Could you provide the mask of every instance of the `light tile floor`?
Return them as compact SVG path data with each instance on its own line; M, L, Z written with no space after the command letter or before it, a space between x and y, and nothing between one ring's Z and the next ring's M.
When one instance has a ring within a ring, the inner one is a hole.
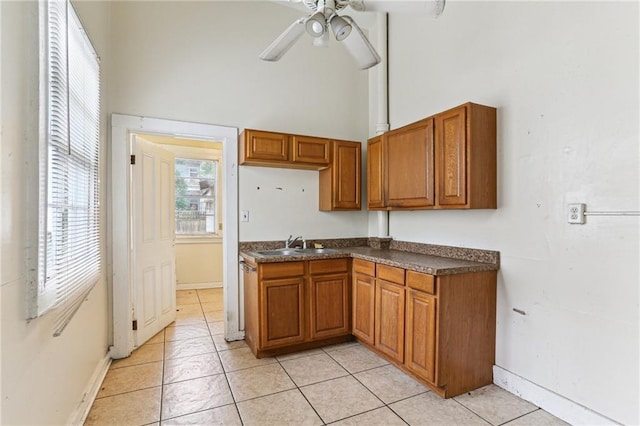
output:
M276 357L256 359L244 342L225 342L223 334L223 306L221 289L178 291L177 321L134 352L128 359L114 360L84 425L179 425L186 424L211 425L321 425L330 423L344 425L506 425L514 426L567 424L548 413L494 385L490 385L467 394L444 400L366 348L354 342Z

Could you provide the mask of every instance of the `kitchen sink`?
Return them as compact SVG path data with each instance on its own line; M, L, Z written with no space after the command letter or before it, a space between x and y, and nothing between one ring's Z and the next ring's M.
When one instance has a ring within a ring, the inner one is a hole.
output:
M261 251L257 251L255 252L263 256L283 256L300 254L294 249L288 249L284 250L273 250Z
M290 249L284 249L261 251L256 251L257 254L264 256L291 256L309 254L324 254L337 253L338 251L333 249L321 248L310 248L304 249L292 248Z
M322 248L308 248L304 249L296 249L296 252L304 254L327 254L334 253L338 252L338 251L334 249Z

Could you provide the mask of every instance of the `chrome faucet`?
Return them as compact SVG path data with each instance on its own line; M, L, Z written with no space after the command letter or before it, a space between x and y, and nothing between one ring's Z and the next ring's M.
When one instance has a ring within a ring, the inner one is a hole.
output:
M291 234L286 241L285 244L285 248L290 248L297 242L302 240L302 236L300 236L293 238Z

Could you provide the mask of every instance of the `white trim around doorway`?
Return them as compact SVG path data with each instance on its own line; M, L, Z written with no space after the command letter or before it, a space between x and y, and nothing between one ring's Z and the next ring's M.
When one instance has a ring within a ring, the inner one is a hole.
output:
M242 339L244 334L240 327L239 315L241 311L239 294L238 263L238 166L237 162L238 142L238 128L213 125L117 114L111 114L111 172L109 189L111 222L110 220L112 273L110 277L113 301L113 345L110 352L113 358L121 358L129 356L134 348L132 321L133 292L131 274L132 269L131 258L131 224L130 157L131 153L130 134L135 133L155 134L183 138L223 142L223 163L224 183L222 197L224 201L223 222L223 268L225 317L225 338L230 341Z

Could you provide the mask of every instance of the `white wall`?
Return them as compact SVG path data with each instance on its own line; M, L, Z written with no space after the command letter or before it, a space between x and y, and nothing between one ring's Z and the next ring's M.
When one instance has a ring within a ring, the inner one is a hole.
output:
M638 349L639 219L635 217L589 217L586 225L570 225L565 222L567 202L586 202L588 210L639 210L639 82L638 2L449 2L440 20L396 14L390 18L390 108L392 129L470 100L498 107L498 209L494 211L454 211L392 212L389 231L395 239L500 250L502 262L499 278L497 348L496 365L612 419L627 424L638 424L639 353ZM513 312L513 307L526 311L526 317Z
M53 319L50 314L27 323L25 319L26 257L31 249L27 245L27 236L37 231L37 222L31 221L37 214L34 198L38 193L32 177L37 175L37 115L38 97L37 2L14 2L2 1L0 5L2 22L1 29L2 92L1 195L1 233L2 237L1 312L2 381L1 394L2 403L0 424L68 424L81 403L90 380L98 367L104 363L109 341L108 332L108 292L104 278L94 289L60 337L53 338ZM105 3L78 3L77 9L99 54L106 60L108 10ZM106 140L106 113L104 116L102 141Z
M214 285L219 286L223 281L223 251L222 240L207 240L197 241L197 238L192 240L182 241L178 240L175 246L176 264L176 283L179 289L201 288L210 287Z
M114 48L111 75L110 108L112 112L232 126L365 141L368 136L367 92L368 73L356 69L347 53L333 41L329 49L313 48L306 34L278 63L263 62L257 58L260 52L303 12L271 2L114 2L112 6L111 22ZM318 172L240 166L239 209L250 210L250 223L240 223L240 241L284 239L290 234L301 234L306 237L367 236L367 212L322 213L318 211Z

